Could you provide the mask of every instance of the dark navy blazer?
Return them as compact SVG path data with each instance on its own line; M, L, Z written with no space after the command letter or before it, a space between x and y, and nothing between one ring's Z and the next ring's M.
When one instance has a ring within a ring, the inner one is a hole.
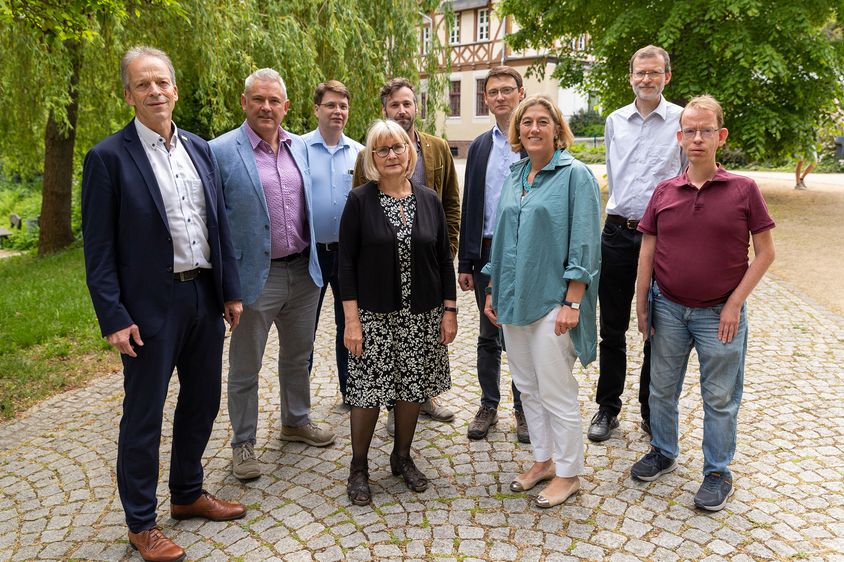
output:
M123 129L101 141L89 151L84 160L82 187L82 223L87 282L102 333L106 336L137 323L142 338L153 336L160 330L173 297L174 289L173 263L174 250L162 196L133 120ZM222 315L225 301L240 300L241 292L219 176L213 156L206 141L186 131L178 130L179 140L183 143L202 181L206 205L206 221L217 307Z

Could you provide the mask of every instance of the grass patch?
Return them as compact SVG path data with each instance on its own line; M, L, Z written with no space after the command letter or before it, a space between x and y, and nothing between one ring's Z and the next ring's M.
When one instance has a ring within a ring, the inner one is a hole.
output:
M85 283L84 265L81 246L44 258L25 255L0 260L0 335L0 417L8 419L40 400L62 391L77 387L98 374L119 369L119 358L101 337Z

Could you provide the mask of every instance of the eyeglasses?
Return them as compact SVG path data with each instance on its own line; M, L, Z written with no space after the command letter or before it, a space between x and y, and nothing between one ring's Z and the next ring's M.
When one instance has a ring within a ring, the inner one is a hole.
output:
M500 94L506 97L510 95L518 89L514 87L502 87L502 88L490 90L487 93L487 97L491 98L495 98Z
M650 77L654 79L658 79L661 75L667 74L663 71L637 71L630 74L636 78L636 79L641 80L645 79L646 77Z
M333 111L337 109L341 111L345 111L349 110L349 105L345 103L328 102L326 103L316 104L326 108L330 111Z
M404 153L407 149L407 144L402 143L398 143L391 146L385 146L379 147L373 150L374 154L381 158L386 158L391 151L396 155L400 155Z
M683 138L690 140L696 138L697 134L700 133L701 138L706 139L710 138L718 133L720 129L714 128L694 129L696 128L686 128L682 129Z

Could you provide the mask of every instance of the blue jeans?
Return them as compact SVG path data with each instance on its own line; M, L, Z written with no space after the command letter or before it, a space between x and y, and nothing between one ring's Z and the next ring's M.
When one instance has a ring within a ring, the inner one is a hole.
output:
M650 393L651 426L653 433L652 445L666 457L675 458L679 455L678 436L678 404L690 353L693 348L697 351L700 367L700 383L704 409L704 429L703 444L704 464L703 473L719 472L731 479L728 467L735 453L737 416L743 389L744 364L747 345L747 326L745 304L741 310L737 334L731 342L724 344L717 337L722 305L705 308L691 308L672 302L662 295L656 283L652 288L653 295L652 318L654 333L651 337L651 370Z

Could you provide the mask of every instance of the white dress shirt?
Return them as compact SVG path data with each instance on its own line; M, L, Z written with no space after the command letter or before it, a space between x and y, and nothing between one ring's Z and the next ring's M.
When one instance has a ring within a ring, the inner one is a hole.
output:
M170 150L166 148L165 139L135 118L135 125L140 139L153 171L163 200L174 251L173 272L177 273L200 268L212 269L206 217L206 202L202 182L174 124Z
M641 218L656 186L660 182L678 175L682 170L683 160L676 134L680 128L679 119L682 108L661 96L659 106L644 118L633 103L623 107L610 114L606 121L605 134L606 162L609 194L606 213L633 219Z

